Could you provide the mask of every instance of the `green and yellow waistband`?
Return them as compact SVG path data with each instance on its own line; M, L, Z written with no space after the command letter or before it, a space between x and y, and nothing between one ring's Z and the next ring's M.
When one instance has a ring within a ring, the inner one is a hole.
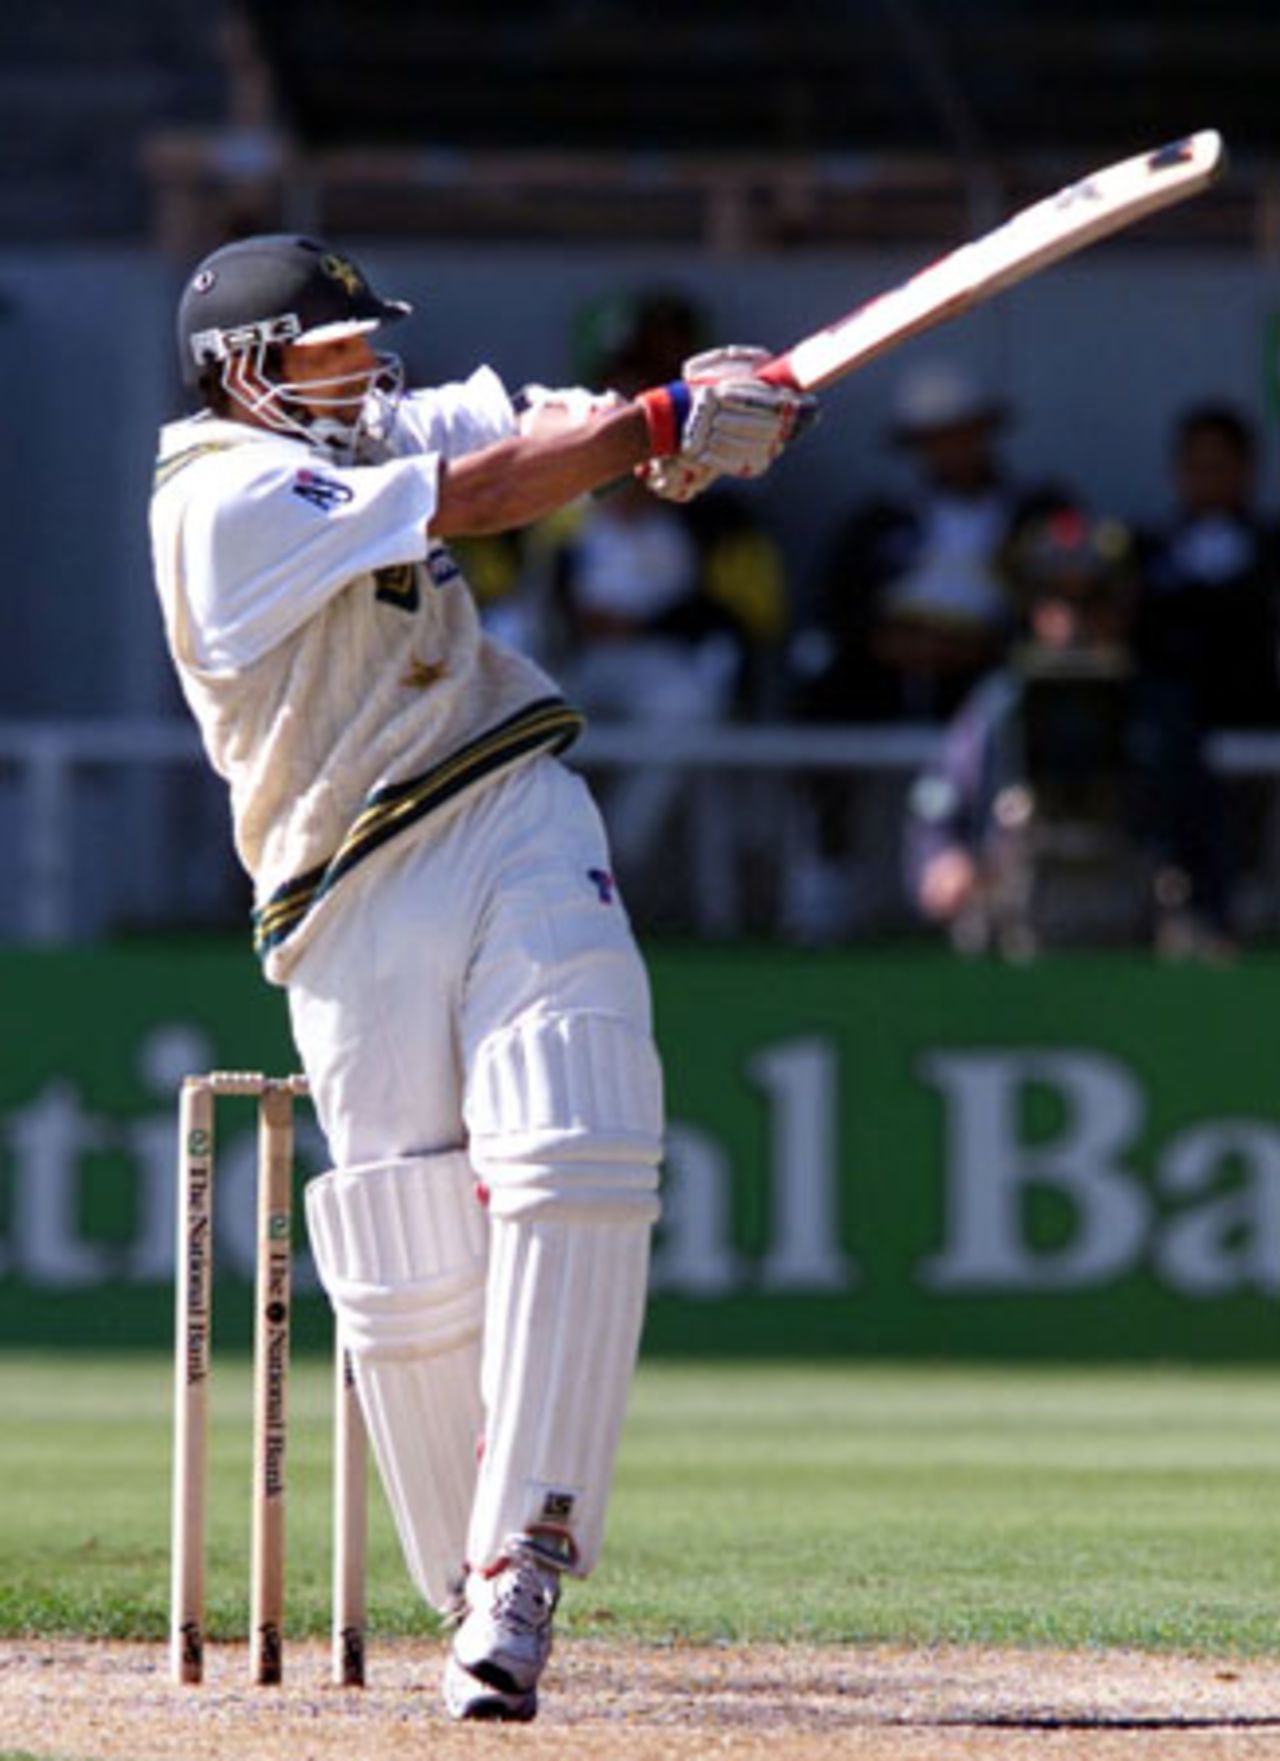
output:
M585 719L559 697L539 699L456 751L447 760L416 777L373 791L334 854L325 862L283 883L253 915L254 947L260 959L286 940L316 903L332 889L342 877L375 850L474 783L512 763L518 757L542 749L562 752L581 733Z

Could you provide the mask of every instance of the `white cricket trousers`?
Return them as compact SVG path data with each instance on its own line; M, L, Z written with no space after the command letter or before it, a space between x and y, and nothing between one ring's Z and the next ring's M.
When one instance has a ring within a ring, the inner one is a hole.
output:
M553 759L540 756L465 797L440 820L344 883L346 897L301 953L287 983L295 1037L336 1166L308 1190L308 1213L317 1263L349 1344L378 1462L412 1574L436 1607L446 1606L461 1568L491 1569L515 1533L546 1535L578 1574L595 1564L640 1331L661 1144L661 1077L652 1041L649 985L612 877L603 826L583 782Z
M600 1012L624 1018L647 1038L652 1034L649 983L612 876L606 833L584 781L553 758L543 756L520 765L446 809L439 825L427 824L340 883L331 921L320 928L289 974L287 986L293 1032L334 1162L340 1166L457 1149L465 1146L464 1101L478 1046L530 1013Z

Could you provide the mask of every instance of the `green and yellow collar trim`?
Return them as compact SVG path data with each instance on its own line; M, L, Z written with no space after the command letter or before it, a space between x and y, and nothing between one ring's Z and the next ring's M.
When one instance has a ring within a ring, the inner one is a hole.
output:
M204 456L228 450L237 443L229 441L207 441L194 444L157 461L153 478L153 495L161 489L185 468Z

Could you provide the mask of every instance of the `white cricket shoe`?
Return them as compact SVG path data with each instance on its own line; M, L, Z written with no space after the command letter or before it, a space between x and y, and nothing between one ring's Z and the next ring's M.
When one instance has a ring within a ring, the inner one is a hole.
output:
M445 1605L438 1611L438 1617L442 1628L449 1632L456 1631L466 1617L467 1611L466 1580L467 1576L465 1567L448 1580Z
M534 1542L522 1536L510 1540L501 1566L485 1575L473 1571L467 1579L467 1613L452 1643L452 1662L476 1683L511 1699L533 1695L536 1710L536 1686L552 1647L552 1621L560 1593L560 1572ZM533 1709L522 1715L532 1717Z
M515 1693L505 1692L487 1684L461 1666L451 1653L446 1662L443 1683L443 1695L446 1712L456 1721L527 1722L535 1718L538 1703L536 1689Z

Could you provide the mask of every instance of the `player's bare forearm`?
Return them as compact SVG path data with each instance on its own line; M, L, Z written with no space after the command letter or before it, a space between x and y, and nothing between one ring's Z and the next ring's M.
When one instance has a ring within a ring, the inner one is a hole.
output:
M650 425L641 406L626 404L554 434L520 434L441 465L437 510L429 525L432 535L443 538L497 533L528 525L592 490L624 476L652 453Z

